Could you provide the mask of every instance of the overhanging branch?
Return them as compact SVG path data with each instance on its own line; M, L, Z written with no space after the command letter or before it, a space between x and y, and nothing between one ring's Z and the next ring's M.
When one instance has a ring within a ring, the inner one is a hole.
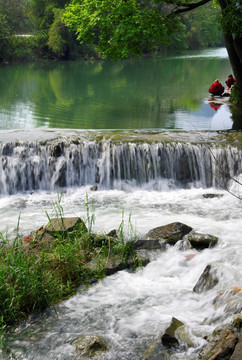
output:
M181 3L176 3L177 7L178 8L174 8L169 15L180 14L186 12L188 12L194 9L204 5L212 0L202 0L194 3L185 3L179 2ZM174 5L174 1L167 1L167 4L171 4Z

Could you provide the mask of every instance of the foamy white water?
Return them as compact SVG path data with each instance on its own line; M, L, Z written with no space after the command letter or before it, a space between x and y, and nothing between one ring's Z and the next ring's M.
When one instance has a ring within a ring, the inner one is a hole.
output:
M204 336L209 335L216 326L230 321L232 315L222 306L215 308L213 301L219 291L230 289L234 286L241 286L242 269L241 262L241 200L225 191L214 189L191 189L169 190L166 182L163 191L145 190L129 187L122 191L114 190L90 191L89 187L70 189L63 193L61 202L65 215L86 217L86 207L87 195L90 208L95 215L94 232L108 231L117 228L124 218L126 232L129 233L129 215L135 231L141 239L151 228L177 221L183 222L197 231L214 235L219 237L219 244L214 248L201 251L191 250L182 250L178 245L169 248L164 252L154 252L150 264L134 273L122 271L99 282L86 291L81 290L77 295L62 303L51 312L36 321L32 321L17 329L11 342L11 349L18 359L38 360L51 359L73 359L76 339L88 334L101 335L107 343L109 349L104 358L110 360L141 360L152 343L168 327L173 316L184 322L189 328L194 347L189 348L184 345L183 351L171 355L171 359L195 359L200 347L205 343ZM20 232L25 233L46 223L46 210L50 215L53 210L53 203L58 200L57 194L44 192L25 195L15 195L0 199L1 231L7 222L10 234L15 227L20 212ZM218 284L213 289L201 294L193 293L193 288L208 263L216 266L220 279ZM223 196L215 198L204 198L203 194L212 192ZM189 261L185 256L192 253L197 255ZM230 189L235 193L235 183Z

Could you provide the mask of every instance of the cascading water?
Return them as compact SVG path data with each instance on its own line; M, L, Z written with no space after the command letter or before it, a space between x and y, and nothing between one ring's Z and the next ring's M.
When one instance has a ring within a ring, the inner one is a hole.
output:
M1 144L0 180L1 188L0 204L1 232L7 224L10 232L14 229L20 212L20 231L26 233L47 223L46 211L51 211L58 190L63 189L61 202L65 215L79 216L85 219L87 197L94 210L96 220L93 230L97 232L108 231L118 227L123 219L128 232L130 213L134 231L140 239L144 238L150 229L176 221L189 225L196 231L217 236L220 240L215 247L199 251L178 245L169 247L164 251L150 252L151 263L134 273L121 271L95 284L86 290L80 289L77 294L39 316L33 317L16 327L6 340L10 350L9 355L0 353L0 359L35 360L73 360L75 356L75 342L84 335L99 335L107 342L108 350L103 356L103 360L142 360L153 342L162 335L174 317L185 323L192 345L183 344L176 352L161 349L159 356L151 360L197 360L200 349L206 342L204 338L213 332L213 328L233 321L234 307L241 303L241 291L229 297L234 288L241 286L242 271L241 266L241 201L238 197L240 188L236 180L240 180L242 169L241 150L231 146L225 146L171 142L135 142L93 141L30 143L31 142ZM193 289L208 263L216 268L219 280L215 287L201 293L195 293ZM220 292L229 295L223 302L215 304L214 300ZM98 184L98 191L91 191L90 185ZM212 193L213 197L203 196ZM227 177L233 176L234 180Z
M165 179L172 180L176 186L185 187L189 185L207 187L226 187L229 176L235 176L241 172L241 151L233 147L219 148L211 147L204 144L194 145L171 142L150 144L146 143L123 143L115 144L109 141L94 142L85 142L65 144L61 142L56 144L43 145L36 143L24 143L20 144L8 143L0 146L0 194L7 195L25 191L46 190L54 191L60 188L76 187L97 184L104 189L111 189L118 188L123 181L132 182L141 187L149 183Z

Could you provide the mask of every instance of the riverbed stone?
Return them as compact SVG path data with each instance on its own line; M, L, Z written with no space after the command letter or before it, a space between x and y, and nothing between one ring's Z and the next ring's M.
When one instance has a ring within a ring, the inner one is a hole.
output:
M102 354L107 351L107 346L103 339L101 337L94 335L87 335L89 336L84 336L80 339L76 341L76 359L79 360L85 360L89 359L98 360L102 360L103 358Z
M137 240L132 243L134 249L137 250L143 250L141 249L148 250L158 250L162 249L162 246L159 240Z
M198 359L201 360L229 360L234 351L239 338L239 334L237 329L228 324L223 326L222 326L215 329L212 334L208 339L207 345L200 351Z
M216 194L212 193L209 193L201 195L205 198L210 198L208 199L223 197L223 194Z
M179 222L175 222L169 224L152 229L148 232L146 236L148 240L155 240L164 241L169 244L173 245L178 241L180 240L186 235L192 231L191 227L185 224Z
M242 327L240 331L239 339L236 345L233 353L230 359L231 360L241 360L242 358Z
M226 314L230 314L232 315L241 313L242 309L242 287L237 286L229 289L224 290L219 292L213 302L214 306L217 310L218 307L223 307Z
M45 228L45 232L46 231L51 234L62 234L70 232L77 230L81 230L83 232L87 232L87 230L86 226L84 222L81 218L77 217L67 217L63 218L51 218L48 224Z
M218 237L208 234L204 234L196 232L191 232L193 233L188 234L188 240L193 248L197 249L198 250L203 250L203 249L215 246L218 242Z
M207 291L215 287L218 282L217 272L216 268L211 265L207 265L204 271L201 275L193 289L193 291L197 293L201 293L205 291Z
M174 317L173 317L170 325L166 330L164 334L162 335L161 339L163 346L170 348L175 346L179 345L179 342L175 335L176 331L179 327L184 326L184 323Z
M86 268L89 270L94 271L98 270L99 271L104 271L105 275L108 276L112 275L117 272L123 270L132 270L138 267L139 266L146 266L150 261L147 257L143 256L139 256L136 260L135 256L130 258L126 262L123 258L122 260L119 255L113 255L115 256L111 256L105 261L106 262L101 264L94 260L92 260L86 264Z

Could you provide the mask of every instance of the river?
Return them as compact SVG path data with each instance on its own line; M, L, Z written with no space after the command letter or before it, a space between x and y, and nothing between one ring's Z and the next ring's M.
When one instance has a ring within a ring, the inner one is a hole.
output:
M39 316L30 319L16 328L7 340L12 352L11 358L31 360L58 359L65 360L74 359L76 339L89 334L102 336L109 347L104 360L142 360L152 342L164 332L174 316L188 326L193 348L185 345L173 354L164 349L156 359L172 360L196 360L201 347L206 343L205 338L216 326L230 322L233 316L225 304L215 307L213 302L218 293L241 285L242 268L241 263L241 186L233 179L242 181L241 131L232 131L233 121L230 106L226 102L215 111L208 102L208 87L215 78L224 81L231 70L225 49L213 49L162 58L148 58L116 64L102 62L13 65L0 67L1 76L0 125L0 214L1 218L0 231L12 238L15 234L19 218L19 232L25 235L48 222L46 213L53 217L56 202L60 201L66 216L80 216L86 221L86 201L95 217L94 231L102 233L117 228L124 221L125 234L135 233L141 240L150 229L177 221L187 224L197 231L217 236L219 241L216 247L201 251L191 250L178 245L169 247L166 251L152 252L149 265L133 273L121 271L93 285L87 290L80 289L76 295ZM208 263L215 266L219 275L219 282L214 288L201 294L194 293L193 288ZM231 179L224 180L223 170L231 175ZM91 191L91 185L98 185L98 191ZM212 193L214 197L203 197Z

